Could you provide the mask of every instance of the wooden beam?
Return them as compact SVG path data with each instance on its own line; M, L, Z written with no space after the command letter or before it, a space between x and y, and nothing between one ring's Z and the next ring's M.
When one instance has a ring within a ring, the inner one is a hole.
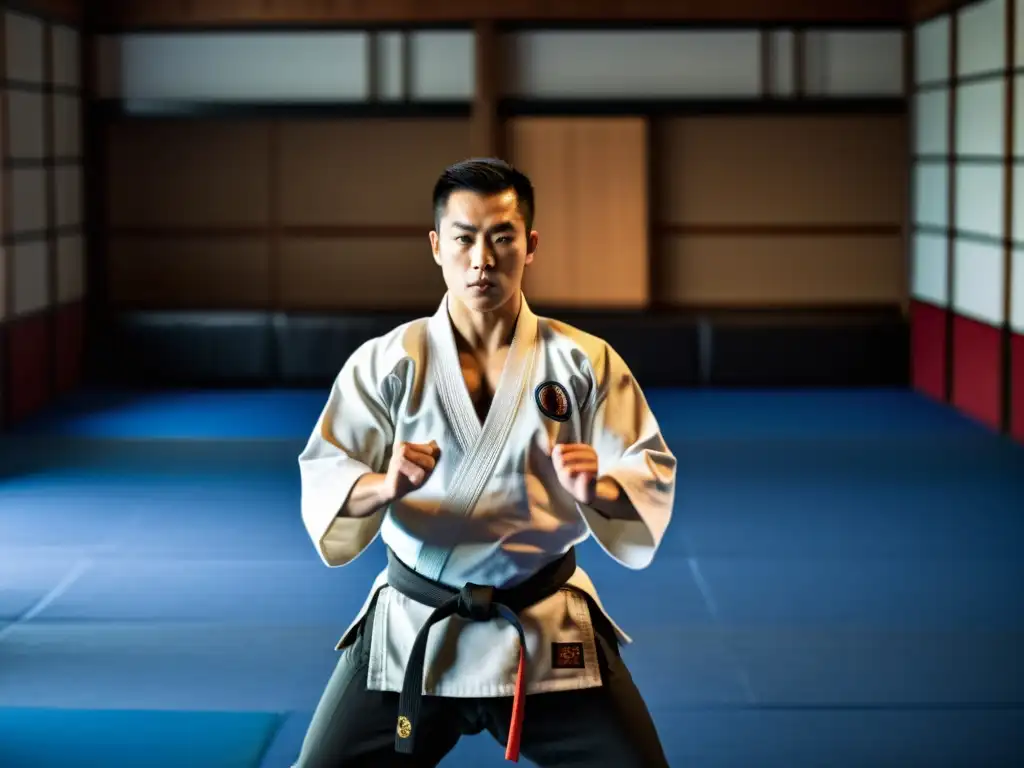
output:
M904 24L907 20L907 0L694 0L606 0L597 3L592 0L506 0L500 3L482 3L476 0L374 0L249 0L95 0L95 11L104 29L125 29L164 27L232 27L258 25L338 24L342 25L472 23L479 21L556 23L579 22L614 24L656 22L707 24L763 23L846 24Z
M1011 73L1015 72L1019 56L1016 46L1016 25L1020 23L1016 16L1016 3L1010 0L1005 3L1005 21L1004 25L1007 73L1004 77L1004 150L1003 164L1004 184L1003 229L1004 235L1003 272L1004 276L1003 295L1003 319L1001 352L1002 382L1001 400L1002 432L1011 435L1014 418L1013 407L1013 354L1012 350L1013 272L1014 241L1018 235L1014 231L1014 202L1016 193L1014 180L1015 130L1015 105L1016 79Z
M501 61L501 39L494 22L482 21L475 24L475 89L471 115L471 138L474 156L501 156L504 151L499 109L499 105L502 88L500 67Z
M956 180L958 167L956 146L957 142L956 120L959 89L953 86L949 91L948 108L946 121L948 154L947 159L947 218L946 289L947 305L945 326L946 342L944 397L947 402L952 403L954 399L954 358L956 353L954 336L956 311L955 296L956 245L958 237L956 223L957 211ZM948 67L948 80L952 83L956 82L958 67L958 16L953 14L950 21Z
M84 15L84 0L9 0L4 4L8 10L15 11L44 18L49 21L66 24L77 27L81 25Z

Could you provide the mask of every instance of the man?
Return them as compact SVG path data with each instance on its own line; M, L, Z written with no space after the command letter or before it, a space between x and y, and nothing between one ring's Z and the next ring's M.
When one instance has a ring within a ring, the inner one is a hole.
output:
M592 534L618 562L635 569L649 565L671 518L677 465L637 384L620 356L600 339L532 313L521 292L523 274L537 253L533 186L525 176L497 159L460 162L444 171L434 189L435 230L429 234L433 255L448 289L435 315L406 324L363 345L344 365L300 460L303 521L325 564L338 567L355 559L379 534L388 548L389 565L376 581L360 614L337 645L343 652L309 727L297 768L436 766L463 735L488 730L516 761L520 752L543 768L657 768L667 765L653 722L619 655L619 642L629 641L604 613L590 579L575 564L574 547Z

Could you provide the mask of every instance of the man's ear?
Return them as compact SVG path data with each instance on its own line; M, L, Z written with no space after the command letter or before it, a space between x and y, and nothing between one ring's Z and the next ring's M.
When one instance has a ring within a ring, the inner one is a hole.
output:
M532 231L528 234L527 241L527 248L525 264L530 264L532 262L539 243L539 235L537 231Z
M439 246L440 242L439 236L435 229L429 233L429 238L431 246L431 250L433 258L436 264L440 266L441 265L440 252Z

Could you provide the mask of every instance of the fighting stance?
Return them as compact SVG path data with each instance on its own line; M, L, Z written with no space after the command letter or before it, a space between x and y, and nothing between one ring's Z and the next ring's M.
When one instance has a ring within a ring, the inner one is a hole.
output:
M668 765L651 718L618 652L629 640L604 612L592 583L575 562L575 546L591 535L618 562L635 570L649 565L670 521L677 468L639 386L620 357L605 341L531 312L521 291L523 275L537 252L532 184L524 175L498 160L469 160L446 169L435 186L432 250L448 289L435 315L404 325L363 345L343 366L300 460L303 523L327 566L343 566L358 556L379 534L388 548L388 565L373 584L363 608L336 647L343 650L306 735L297 768L436 766L464 735L489 730L513 761L521 753L544 768L657 768Z

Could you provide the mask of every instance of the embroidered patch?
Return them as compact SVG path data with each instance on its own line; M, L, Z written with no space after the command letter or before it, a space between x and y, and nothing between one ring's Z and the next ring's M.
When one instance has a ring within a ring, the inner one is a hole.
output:
M585 665L583 651L583 644L576 642L561 643L557 642L552 642L552 669L584 669Z
M567 421L570 417L572 412L571 403L567 390L560 383L553 381L541 383L537 388L535 394L537 404L542 413L550 419L561 422Z

